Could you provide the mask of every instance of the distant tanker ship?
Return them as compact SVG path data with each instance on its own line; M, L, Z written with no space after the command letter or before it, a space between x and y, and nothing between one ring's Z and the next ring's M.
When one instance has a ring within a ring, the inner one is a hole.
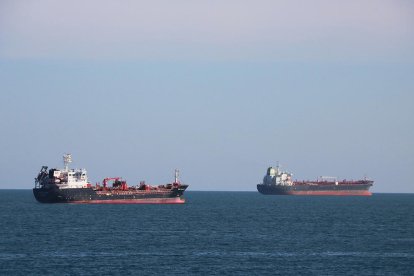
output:
M279 166L275 167L269 167L265 176L264 175L263 183L257 185L257 189L261 194L270 195L334 195L357 196L369 196L373 194L368 190L373 184L374 181L366 179L358 180L347 180L337 181L335 177L322 177L319 179L312 181L292 181L292 173L285 172L280 170Z
M69 169L68 165L72 161L70 153L64 156L64 169L53 168L48 170L48 166L43 166L35 180L35 187L33 191L36 200L42 203L89 203L102 204L106 203L113 204L176 204L184 203L185 199L182 196L188 185L181 184L178 178L178 170L175 171L175 181L169 184L154 186L148 185L143 182L136 186L129 186L121 177L104 178L102 185L97 184L93 185L88 182L87 171L84 169ZM108 186L110 181L113 187Z

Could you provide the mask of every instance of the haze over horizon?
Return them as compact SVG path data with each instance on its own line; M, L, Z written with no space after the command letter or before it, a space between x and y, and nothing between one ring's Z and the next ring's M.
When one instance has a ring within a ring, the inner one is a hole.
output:
M104 177L123 176L131 186L145 179L148 183L163 184L172 180L175 168L180 169L182 181L190 185L189 190L254 191L268 168L279 162L284 169L293 172L295 179L313 179L322 175L336 176L340 179L357 179L366 176L375 181L372 192L394 192L413 193L412 173L414 165L414 2L404 0L330 1L183 1L62 1L40 0L15 1L3 0L0 4L0 172L3 177L0 189L33 188L35 177L42 165L62 168L62 155L67 152L72 153L75 167L87 167L91 183L100 182Z

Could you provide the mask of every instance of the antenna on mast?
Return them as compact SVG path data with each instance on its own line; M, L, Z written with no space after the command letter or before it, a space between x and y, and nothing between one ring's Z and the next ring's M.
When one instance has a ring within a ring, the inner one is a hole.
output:
M66 153L68 154L64 154L63 157L64 167L66 171L68 171L69 163L72 163L72 157L70 153Z

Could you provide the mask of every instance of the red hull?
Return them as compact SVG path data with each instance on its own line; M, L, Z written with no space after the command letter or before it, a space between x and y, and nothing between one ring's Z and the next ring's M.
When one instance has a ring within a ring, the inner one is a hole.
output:
M177 197L178 198L167 198L139 199L126 199L104 200L96 200L76 201L71 202L69 203L82 204L181 204L185 203L185 199Z
M351 190L349 191L290 191L285 193L288 195L326 195L345 196L370 196L373 194L369 191L363 190L359 191Z

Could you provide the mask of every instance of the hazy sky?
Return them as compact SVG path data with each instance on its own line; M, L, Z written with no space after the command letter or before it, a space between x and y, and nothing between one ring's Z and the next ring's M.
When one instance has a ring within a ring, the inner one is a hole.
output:
M132 185L144 180L150 183L161 184L173 179L173 169L180 168L183 182L190 184L190 190L255 190L267 168L278 161L298 179L311 179L324 175L355 179L367 176L375 181L373 192L414 192L414 2L406 0L327 1L242 1L179 1L84 1L0 0L0 173L2 177L0 188L32 188L34 178L42 165L61 167L63 153L72 152L75 167L86 167L93 184L109 176L123 176Z

